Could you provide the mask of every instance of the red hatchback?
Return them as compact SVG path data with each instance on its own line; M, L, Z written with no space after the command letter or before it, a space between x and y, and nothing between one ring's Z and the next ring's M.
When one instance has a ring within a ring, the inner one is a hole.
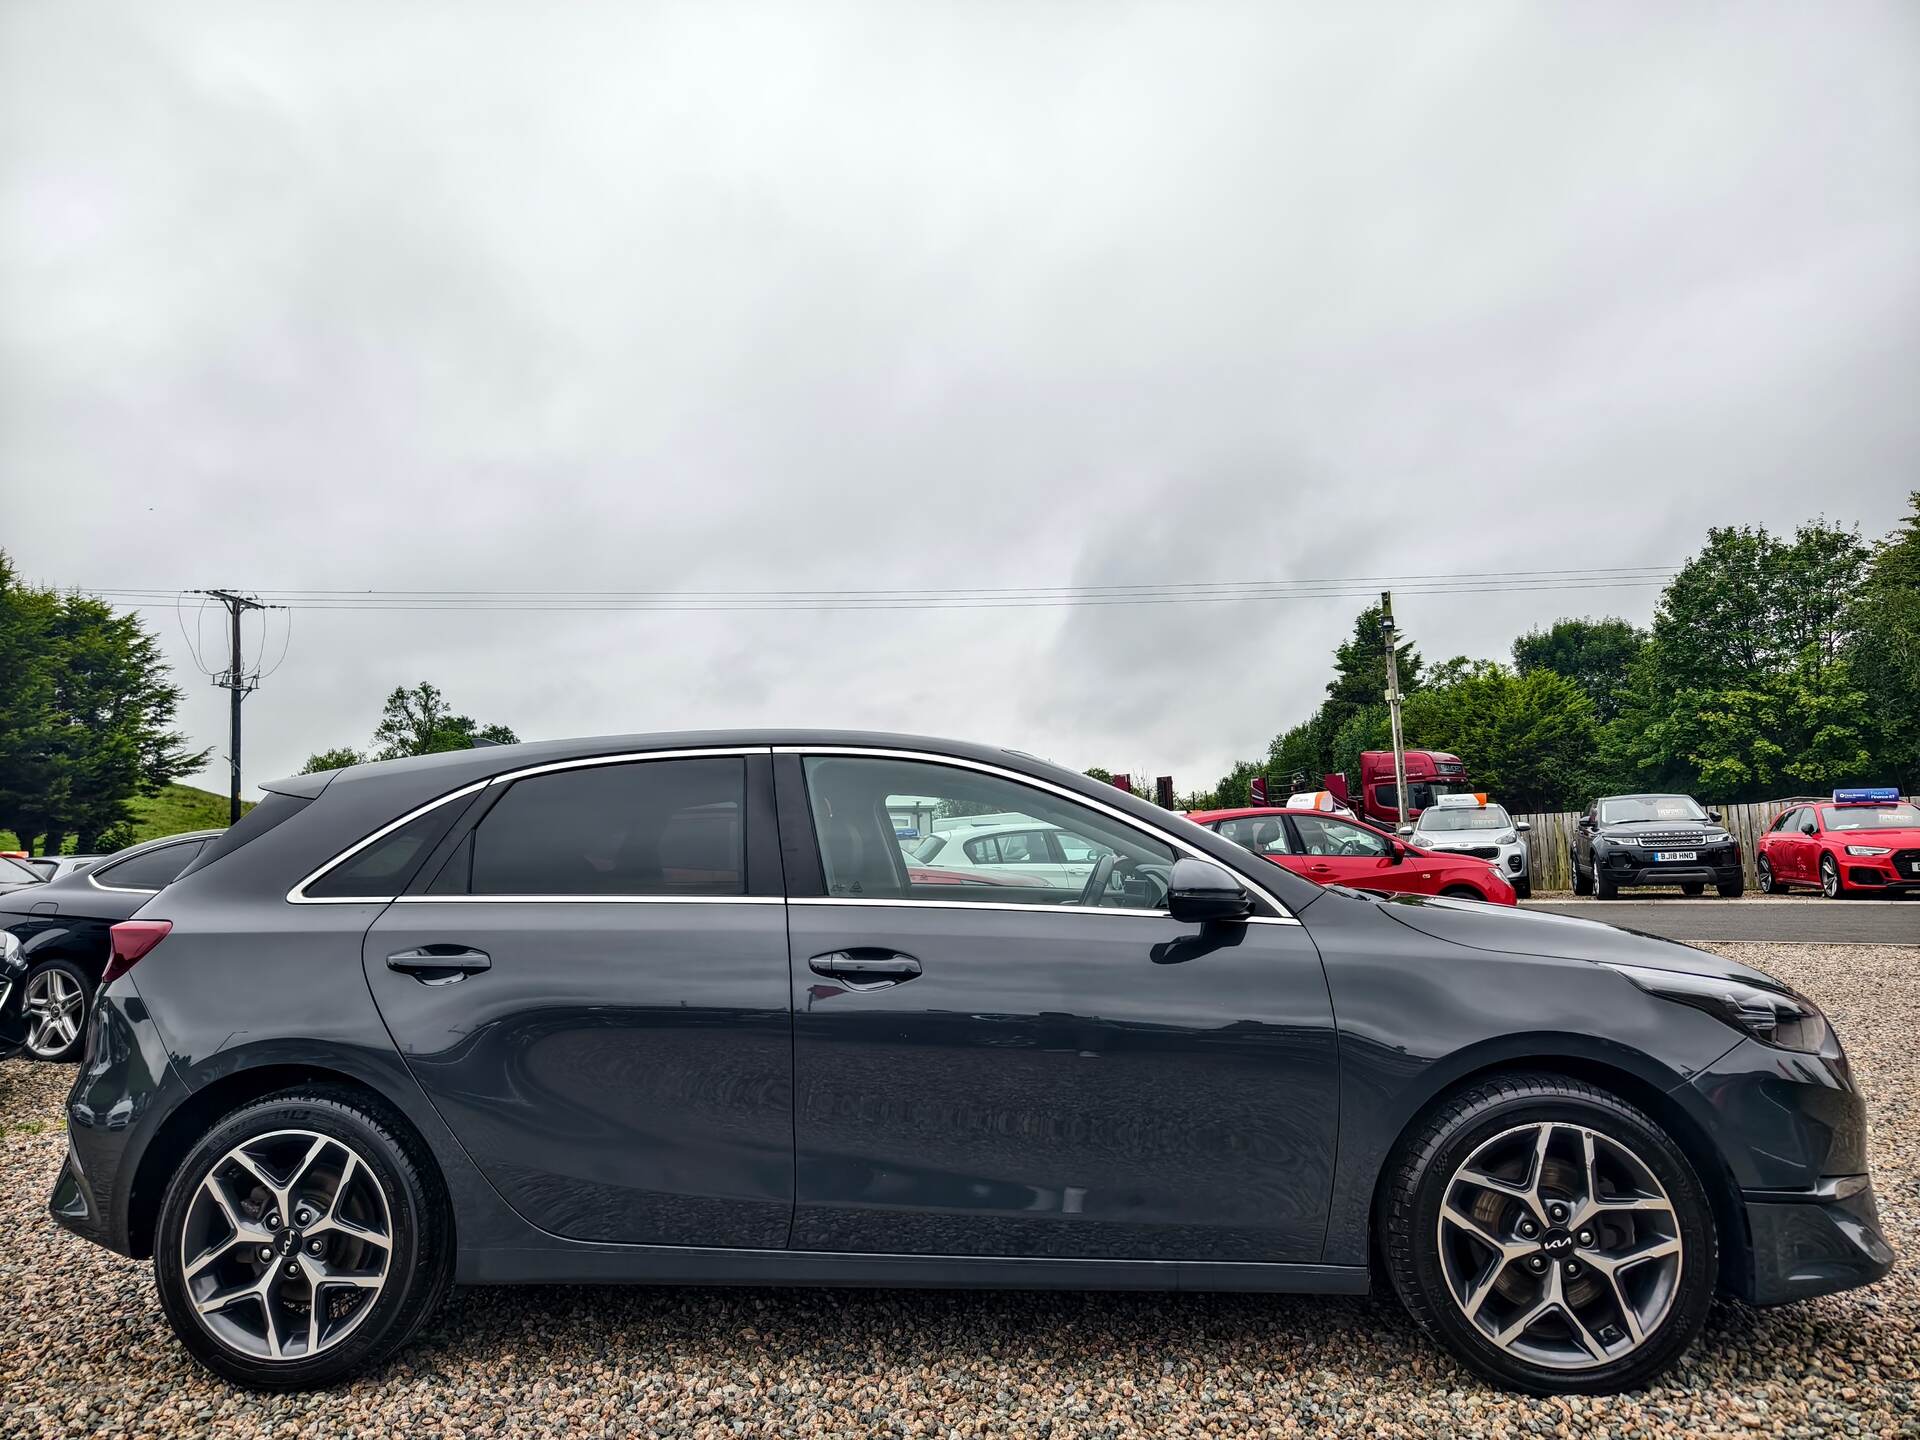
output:
M1297 874L1323 884L1340 884L1367 890L1450 896L1508 905L1517 904L1514 887L1486 860L1443 855L1416 847L1368 824L1322 811L1276 807L1247 808L1189 812L1188 818Z
M1756 861L1761 890L1781 894L1794 885L1818 886L1829 899L1863 894L1920 892L1920 808L1901 800L1894 789L1835 792L1834 801L1805 803L1785 810L1758 842Z

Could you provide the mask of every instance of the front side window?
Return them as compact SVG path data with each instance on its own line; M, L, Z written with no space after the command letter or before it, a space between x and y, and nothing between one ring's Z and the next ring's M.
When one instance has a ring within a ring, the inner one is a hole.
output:
M1320 856L1384 857L1389 851L1385 837L1373 831L1335 819L1296 814L1291 819L1299 835L1303 854Z
M173 881L200 852L205 841L195 840L150 850L96 870L93 877L101 885L120 889L158 891Z
M829 896L853 899L919 899L1031 905L1163 909L1174 855L1172 847L1124 822L1070 800L997 776L958 767L880 757L818 756L805 760L808 793ZM972 864L1010 866L1006 882L959 885L914 877L891 834L889 810L907 796L930 797L933 820L1009 812L1050 828L971 837L962 847ZM1053 863L1044 875L1021 874L1014 854L1031 855L1030 865L1050 863L1049 835L1059 840L1064 854L1089 856L1084 874Z
M745 760L731 756L640 761L551 772L514 781L449 861L449 868L469 867L468 893L475 895L561 897L580 896L728 897L745 893ZM447 893L444 873L433 884L434 893ZM883 836L898 854L889 819Z

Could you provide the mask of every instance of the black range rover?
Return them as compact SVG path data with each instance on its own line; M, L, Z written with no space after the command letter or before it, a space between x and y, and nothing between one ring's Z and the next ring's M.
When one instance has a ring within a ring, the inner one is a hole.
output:
M1622 887L1677 886L1687 895L1699 895L1712 883L1722 897L1735 898L1745 891L1740 844L1721 824L1718 812L1707 811L1688 795L1647 793L1600 797L1580 820L1573 855L1574 893L1612 899Z

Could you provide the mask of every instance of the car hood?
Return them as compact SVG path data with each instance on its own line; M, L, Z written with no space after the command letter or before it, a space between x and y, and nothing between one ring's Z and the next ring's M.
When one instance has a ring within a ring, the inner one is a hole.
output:
M1412 895L1384 898L1379 902L1386 914L1411 929L1445 942L1489 952L1636 965L1682 973L1711 975L1779 986L1779 982L1757 970L1676 941L1599 922L1534 910Z

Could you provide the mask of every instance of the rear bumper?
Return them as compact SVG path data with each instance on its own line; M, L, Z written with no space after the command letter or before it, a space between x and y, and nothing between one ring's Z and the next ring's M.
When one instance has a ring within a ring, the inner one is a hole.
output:
M1743 1200L1748 1232L1747 1264L1735 1287L1740 1298L1759 1306L1775 1305L1850 1289L1877 1281L1891 1271L1895 1255L1879 1226L1875 1198L1868 1175L1831 1178L1807 1192L1748 1191Z

